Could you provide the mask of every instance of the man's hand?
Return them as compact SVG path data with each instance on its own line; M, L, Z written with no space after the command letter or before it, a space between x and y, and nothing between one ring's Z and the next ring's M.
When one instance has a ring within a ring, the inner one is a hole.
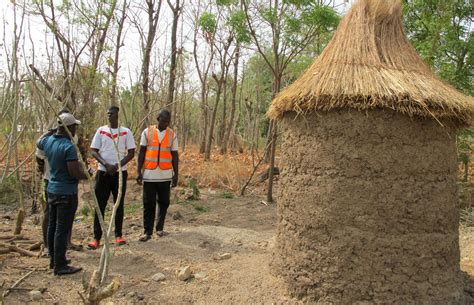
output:
M137 184L140 185L141 185L143 181L143 177L142 174L138 174L137 178L136 179Z
M172 187L176 187L178 182L178 176L176 175L174 175L172 179Z
M118 168L117 165L112 165L107 163L104 165L106 169L106 174L111 175L115 174L116 173Z

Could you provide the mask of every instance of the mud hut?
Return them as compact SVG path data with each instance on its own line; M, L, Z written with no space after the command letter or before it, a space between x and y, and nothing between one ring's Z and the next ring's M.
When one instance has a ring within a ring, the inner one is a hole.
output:
M304 74L275 98L268 112L269 117L280 121L284 131L280 165L281 175L278 197L279 223L273 264L278 275L283 277L291 293L313 302L332 302L336 304L370 303L425 304L459 304L464 301L462 280L459 263L458 221L459 217L456 183L457 167L456 134L462 128L470 124L474 111L474 99L458 92L435 76L409 43L403 30L401 0L359 0L345 16L328 46Z

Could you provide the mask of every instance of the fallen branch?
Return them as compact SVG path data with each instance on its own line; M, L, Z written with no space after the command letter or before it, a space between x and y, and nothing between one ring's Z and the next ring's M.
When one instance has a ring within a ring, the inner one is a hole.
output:
M0 247L2 247L10 250L10 252L16 252L22 254L26 256L33 257L37 257L37 253L21 248L15 245L11 245L3 243L0 243Z
M23 287L14 287L12 288L8 288L8 290L13 291L27 291L36 290L41 292L42 293L43 293L48 289L44 287L39 288Z
M0 240L7 240L7 242L15 240L22 240L24 239L23 235L3 235L5 236L0 236Z
M16 287L17 286L24 280L34 272L37 270L35 269L26 274L14 283L11 287L6 289L2 296L5 297L9 294L10 290Z

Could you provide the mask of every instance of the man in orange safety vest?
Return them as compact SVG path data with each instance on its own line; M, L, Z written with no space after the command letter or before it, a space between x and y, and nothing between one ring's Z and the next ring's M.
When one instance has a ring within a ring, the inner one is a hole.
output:
M137 169L138 173L137 180L138 185L143 183L143 211L144 233L139 240L145 242L151 239L154 227L157 204L158 202L158 213L156 227L158 238L167 234L163 231L166 215L170 202L170 187L175 187L178 182L178 166L179 162L178 149L178 142L176 134L170 127L171 114L169 110L163 109L158 113L158 126L154 125L150 126L143 131L141 135L140 146Z

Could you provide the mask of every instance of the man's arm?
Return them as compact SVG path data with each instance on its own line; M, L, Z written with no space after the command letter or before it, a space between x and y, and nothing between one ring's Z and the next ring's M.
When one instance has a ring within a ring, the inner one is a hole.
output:
M120 163L121 167L125 166L132 158L133 160L133 158L135 154L135 149L128 149L128 152L126 156L122 159Z
M40 174L40 175L44 175L44 173L45 161L37 156L36 155L36 159L37 169Z
M117 166L107 163L102 157L99 152L99 149L93 148L91 148L91 155L101 164L106 168L106 172L109 174L114 174L117 170L118 169Z
M147 146L140 146L139 155L138 153L137 170L137 179L136 179L138 184L141 184L143 179L142 172L143 165L144 163Z
M74 177L80 180L84 180L88 178L87 174L83 171L79 162L80 161L74 160L76 161L67 161L67 166L69 174Z
M174 174L172 181L172 187L176 187L178 182L179 166L179 156L178 151L171 151L172 157L172 163Z

